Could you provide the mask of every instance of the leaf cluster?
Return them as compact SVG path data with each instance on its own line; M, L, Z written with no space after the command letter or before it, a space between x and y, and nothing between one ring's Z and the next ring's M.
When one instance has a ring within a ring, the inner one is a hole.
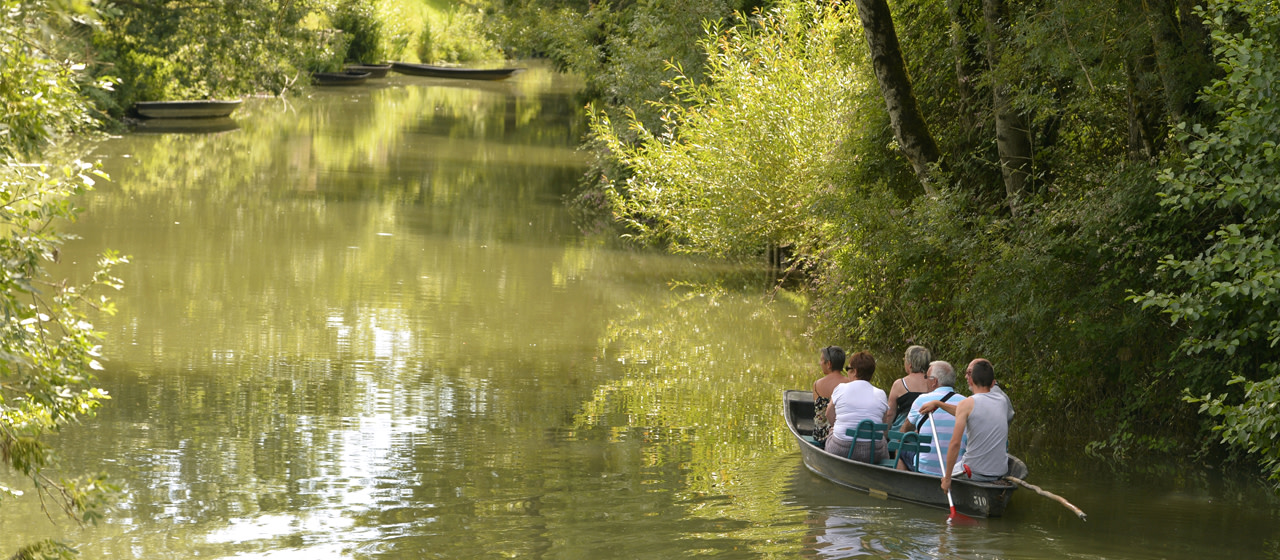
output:
M3 0L0 4L0 13L6 14L0 21L0 157L29 156L47 147L51 138L92 129L95 122L89 109L90 104L82 94L86 87L110 87L111 78L105 75L99 84L90 83L83 73L83 63L76 62L72 52L80 41L82 31L97 22L94 11L74 3L64 7L62 2Z
M47 439L62 428L94 413L108 395L94 384L93 370L101 370L101 337L90 322L89 313L114 311L108 299L96 293L103 288L119 288L121 281L110 274L113 266L127 260L110 252L102 257L91 279L78 284L52 278L45 267L58 260L61 246L72 237L58 231L57 226L75 219L78 210L72 202L94 184L98 166L76 159L70 136L88 130L93 124L84 62L77 61L71 47L83 44L84 33L98 23L97 12L86 2L3 1L0 7L9 17L0 21L0 100L5 106L0 128L0 463L31 482L45 506L52 505L79 522L95 522L114 487L103 475L56 479L48 474L57 458ZM17 557L54 558L71 556L72 550L63 543L48 541L23 546ZM0 501L22 492L15 488L0 487Z
M708 24L703 42L709 80L699 80L673 65L676 76L665 84L670 90L667 100L648 104L659 111L660 130L652 131L635 111L627 111L624 136L603 109L593 114L593 134L632 175L610 179L606 188L617 214L642 241L667 245L678 251L721 255L758 255L769 247L801 245L812 248L811 233L825 228L836 218L820 210L830 193L826 171L844 136L838 131L858 108L859 77L841 51L848 41L848 9L837 9L827 17L800 6L763 13L757 22L723 31Z
M1179 139L1188 145L1186 157L1160 174L1162 206L1168 214L1189 216L1210 230L1202 239L1160 259L1159 275L1169 286L1132 296L1145 308L1157 309L1186 332L1178 347L1185 355L1215 361L1219 368L1210 378L1188 385L1188 402L1200 403L1200 411L1217 420L1222 439L1257 456L1270 478L1280 486L1280 411L1276 407L1280 369L1280 259L1276 241L1280 233L1280 190L1275 187L1280 168L1275 132L1280 129L1280 106L1273 89L1280 80L1280 13L1272 1L1239 2L1209 2L1202 13L1211 32L1216 57L1225 74L1205 87L1200 100L1218 117L1211 125L1181 124L1178 130ZM1221 388L1223 372L1232 372L1228 385L1243 392L1215 394L1203 392Z

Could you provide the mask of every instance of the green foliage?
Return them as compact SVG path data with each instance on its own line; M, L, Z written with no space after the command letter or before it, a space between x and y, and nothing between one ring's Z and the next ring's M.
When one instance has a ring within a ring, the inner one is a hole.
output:
M86 80L68 47L77 44L75 33L97 19L84 3L5 2L0 6L10 17L0 21L0 64L6 65L0 77L0 99L4 100L5 117L0 126L0 260L0 462L31 482L44 501L56 505L76 521L96 521L113 486L101 475L53 480L45 471L56 463L47 437L95 411L108 396L94 385L92 371L102 369L100 337L87 318L89 309L112 313L110 302L94 293L101 287L119 288L119 281L110 275L111 266L126 260L114 254L104 255L93 278L80 285L50 278L44 266L57 260L60 246L69 238L54 226L74 219L77 213L72 201L93 185L97 166L79 161L52 147L66 143L69 135L85 131L90 125L89 104L82 94ZM73 554L69 546L51 540L27 545L17 551L17 558L63 558ZM0 487L0 500L20 492L16 489ZM42 157L46 163L26 163L27 157Z
M1219 117L1214 125L1180 125L1179 138L1188 144L1188 153L1178 166L1161 172L1163 204L1167 213L1189 215L1211 230L1205 238L1180 254L1170 254L1160 259L1160 276L1176 288L1148 291L1132 298L1144 307L1155 307L1186 331L1179 348L1187 355L1217 362L1219 366L1188 386L1199 395L1205 385L1215 389L1225 384L1244 387L1244 396L1206 394L1188 401L1201 404L1200 411L1218 419L1223 441L1255 453L1274 482L1280 483L1280 440L1276 438L1280 415L1276 407L1280 375L1280 318L1280 255L1275 242L1280 233L1280 190L1275 187L1280 168L1275 132L1280 129L1280 106L1273 89L1280 80L1280 16L1273 1L1209 2L1204 13L1223 74L1205 89L1201 99Z
M335 8L330 18L333 27L344 32L348 40L344 58L348 61L374 64L383 62L385 58L383 43L383 27L371 0L341 0Z
M84 66L72 63L71 52L77 44L76 38L66 34L72 29L96 23L96 14L77 2L65 7L63 2L3 0L0 4L0 11L6 15L0 22L0 156L21 156L33 154L46 146L49 138L63 133L89 130L94 124L81 91L86 86L110 87L110 78L105 76L100 84L88 84L80 70Z
M634 112L628 112L626 128L636 140L621 136L604 110L594 113L593 131L612 156L632 173L607 185L616 211L642 241L669 243L675 250L723 255L760 254L769 246L810 245L809 232L822 229L833 217L817 209L830 192L824 175L832 154L842 141L841 126L858 107L852 94L861 87L842 50L849 48L850 9L816 13L799 4L790 9L767 12L757 22L722 33L708 26L704 40L708 80L700 81L676 68L677 76L669 83L671 101L651 104L661 111L662 132L652 132Z
M47 540L41 542L25 546L20 549L12 556L12 560L54 560L74 558L77 552L67 544L52 540Z
M93 43L103 62L122 80L113 110L117 112L139 100L204 99L263 92L278 94L291 88L312 71L339 68L346 50L342 34L326 33L308 26L309 18L319 10L318 0L299 0L288 2L261 0L206 2L202 0L168 0L156 3L119 3L105 20L102 30L94 35Z
M705 35L705 22L723 21L734 17L733 3L726 0L644 0L639 2L599 3L558 2L512 3L499 10L509 34L508 40L519 52L549 57L558 68L582 76L585 81L584 97L602 102L615 121L626 122L621 106L629 108L648 129L658 128L661 110L648 106L649 101L663 100L672 91L664 84L682 74L696 81L702 78L706 50L697 41Z
M103 256L93 279L77 286L48 278L43 266L57 259L59 248L68 237L56 231L50 224L74 218L77 212L71 201L93 183L94 165L76 162L56 168L46 165L23 165L9 160L0 174L0 223L5 224L5 233L0 238L0 306L5 320L0 326L0 456L7 466L30 480L39 493L47 494L68 515L80 521L96 521L107 493L115 489L101 476L54 480L43 473L53 458L45 437L95 412L107 395L93 385L92 371L102 369L100 336L86 316L88 309L109 313L114 310L105 298L92 296L100 287L120 288L119 280L110 275L110 268L127 260L111 253Z
M1277 405L1280 401L1280 367L1269 363L1265 370L1271 377L1258 381L1250 381L1240 376L1233 376L1228 385L1241 385L1244 389L1243 397L1237 402L1224 396L1214 397L1206 394L1203 398L1187 397L1189 402L1200 404L1199 412L1214 418L1219 423L1213 428L1221 433L1222 440L1258 457L1263 471L1275 483L1280 483L1280 454L1277 450L1277 441L1280 437L1280 414L1277 410Z
M483 13L467 6L453 6L445 11L432 13L420 33L417 54L420 60L427 62L472 62L502 60L502 51L488 36L485 30L487 23Z

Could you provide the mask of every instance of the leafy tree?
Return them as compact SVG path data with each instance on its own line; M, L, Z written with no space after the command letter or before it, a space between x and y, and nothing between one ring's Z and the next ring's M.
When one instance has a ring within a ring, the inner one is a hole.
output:
M81 64L72 63L72 48L78 27L96 23L96 13L85 3L3 0L0 9L8 16L0 22L0 64L12 65L0 72L0 158L0 304L0 462L31 482L36 492L78 521L96 521L111 487L103 474L56 479L46 473L56 460L46 437L94 412L107 395L93 384L93 370L102 369L100 337L87 318L88 309L112 312L109 301L92 295L99 287L118 287L120 282L109 274L110 267L125 260L113 254L104 255L92 279L80 285L51 278L44 266L57 260L59 247L70 237L57 231L55 224L75 218L74 198L92 185L95 166L65 155L69 149L62 146L70 133L84 131L92 122L82 86ZM69 556L73 551L65 544L50 541L27 544L16 552L18 558ZM0 502L22 490L0 487Z
M273 0L166 0L155 2L128 2L113 4L100 30L92 38L101 69L110 69L121 81L114 108L117 115L138 100L204 99L263 92L279 94L307 81L309 72L339 68L347 47L342 35L319 30L307 22L309 17L319 12L318 0L277 1Z
M1280 250L1275 240L1280 236L1280 155L1275 134L1280 128L1280 106L1273 89L1280 80L1280 12L1274 2L1259 0L1207 2L1204 13L1219 64L1226 74L1206 87L1200 100L1216 117L1214 124L1182 123L1178 139L1188 143L1188 153L1177 166L1160 174L1165 212L1189 215L1212 228L1210 233L1187 251L1166 255L1160 262L1160 276L1176 289L1151 290L1134 298L1145 307L1156 307L1186 331L1180 351L1217 365L1187 383L1189 390L1203 391L1206 386L1216 389L1225 381L1244 390L1219 394L1198 392L1188 399L1219 423L1213 429L1221 433L1222 440L1257 456L1271 480L1280 485L1280 372Z
M78 31L97 21L96 13L83 6L78 9L67 9L64 2L0 0L0 8L6 16L0 23L0 109L0 155L9 157L37 152L47 146L49 138L59 133L89 130L96 125L89 107L81 93L86 80L77 69L84 67L66 63L62 56L80 43ZM93 86L111 88L111 77L105 78Z
M670 101L651 103L651 107L661 111L661 130L650 130L635 112L627 112L624 124L615 125L604 110L593 114L593 132L610 154L635 175L609 177L608 189L616 214L642 240L669 245L677 251L737 256L760 254L769 246L812 245L813 234L832 218L818 209L830 193L825 174L832 155L842 143L841 124L857 110L855 75L845 51L856 47L848 32L852 15L849 9L815 10L809 6L793 5L760 14L758 21L721 33L709 25L701 44L706 50L706 81L681 72L664 86L670 88Z

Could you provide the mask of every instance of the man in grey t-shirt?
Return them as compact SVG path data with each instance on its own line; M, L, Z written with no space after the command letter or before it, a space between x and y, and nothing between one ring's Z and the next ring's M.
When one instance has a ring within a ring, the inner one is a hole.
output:
M972 480L989 481L998 479L1008 472L1008 423L1012 416L1012 406L1007 396L1000 390L992 390L994 382L994 370L990 362L984 359L974 359L966 370L966 378L973 395L955 405L935 401L924 404L920 409L922 415L940 407L956 417L955 430L951 441L960 441L967 431L968 437L962 468L956 468L959 457L959 446L953 446L948 450L941 486L944 491L949 490L953 473L958 472Z

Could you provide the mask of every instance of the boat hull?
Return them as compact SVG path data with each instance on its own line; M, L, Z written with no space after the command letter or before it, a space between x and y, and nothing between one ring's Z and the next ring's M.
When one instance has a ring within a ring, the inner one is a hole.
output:
M478 69L445 67L399 62L392 62L392 69L397 72L408 75L441 78L480 80L492 81L506 79L520 72L522 68Z
M241 100L198 100L176 101L152 101L135 103L135 110L140 116L148 118L216 118L229 117L234 110L240 106Z
M364 72L349 70L341 73L327 72L317 72L312 74L312 80L315 85L324 86L330 86L359 85L365 83L371 74Z
M385 78L391 69L391 64L378 65L356 64L344 66L344 70L349 71L368 73L368 79L374 79Z
M825 452L807 441L804 437L812 434L813 401L811 391L784 390L784 417L800 450L804 464L810 471L840 485L867 492L871 495L896 499L944 509L949 507L946 494L941 490L939 477L854 461ZM971 517L999 517L1004 513L1016 488L1012 483L1001 481L987 483L953 479L951 492L957 511Z

